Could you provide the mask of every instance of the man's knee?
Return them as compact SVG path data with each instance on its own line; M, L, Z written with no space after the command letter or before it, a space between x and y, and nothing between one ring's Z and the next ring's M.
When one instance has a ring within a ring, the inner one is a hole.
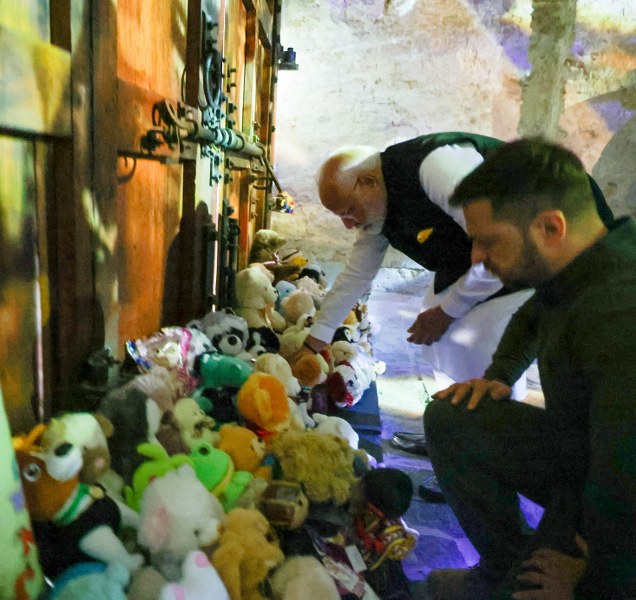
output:
M444 400L434 399L427 406L423 417L425 434L427 440L432 441L436 439L437 435L441 432L446 431L457 424L457 412L456 407L451 404L448 400Z

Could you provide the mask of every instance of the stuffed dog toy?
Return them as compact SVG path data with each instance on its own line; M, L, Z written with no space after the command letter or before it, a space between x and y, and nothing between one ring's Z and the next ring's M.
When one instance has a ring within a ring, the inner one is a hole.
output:
M45 453L36 445L45 430L44 425L37 425L29 434L15 437L13 441L26 501L33 523L34 532L38 543L41 563L46 575L53 578L69 567L80 562L95 560L106 563L119 562L131 572L142 566L144 560L141 554L130 555L115 533L121 524L136 527L139 519L135 512L105 495L101 487L79 483L79 473L82 468L81 451L67 441Z

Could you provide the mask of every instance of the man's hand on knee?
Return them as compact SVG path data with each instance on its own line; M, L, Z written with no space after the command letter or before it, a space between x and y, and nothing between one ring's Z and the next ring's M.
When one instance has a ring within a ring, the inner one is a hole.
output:
M525 571L517 576L517 580L535 585L538 589L516 592L511 595L516 600L568 600L573 598L573 591L585 571L587 564L587 543L577 534L577 544L582 551L584 557L574 557L552 549L546 548L537 549L522 565Z
M408 343L423 344L428 346L437 341L444 335L450 325L455 319L444 312L439 305L420 313L414 322L407 331L411 334L407 339Z
M467 409L472 410L476 407L484 396L488 395L494 400L498 401L510 398L512 391L511 387L504 383L496 380L478 379L472 379L468 381L454 384L443 390L439 391L432 396L436 399L449 400L454 406L468 399Z

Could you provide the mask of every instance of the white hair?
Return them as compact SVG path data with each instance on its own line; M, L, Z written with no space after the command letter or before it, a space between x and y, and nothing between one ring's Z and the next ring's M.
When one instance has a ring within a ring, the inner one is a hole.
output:
M357 174L363 171L376 169L380 163L380 153L378 149L372 146L358 145L350 145L341 147L329 153L322 163L316 175L316 182L319 190L323 182L328 171L331 171L331 175L337 174L346 177L348 173L354 174L357 178Z

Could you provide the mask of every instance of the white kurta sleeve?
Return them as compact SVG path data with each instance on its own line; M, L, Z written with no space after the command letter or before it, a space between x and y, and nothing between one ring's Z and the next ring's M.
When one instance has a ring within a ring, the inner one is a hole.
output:
M422 186L428 197L448 214L466 231L466 226L462 208L450 207L448 202L454 190L463 178L483 162L483 158L472 145L447 145L434 150L422 162L419 173ZM462 318L473 306L486 299L503 287L501 281L486 269L481 262L472 266L467 273L450 286L440 304L443 311L451 317Z
M331 288L323 300L319 311L310 330L310 335L325 342L330 343L335 330L342 325L343 320L359 299L369 291L373 280L379 270L389 245L388 240L381 234L368 233L364 231L360 231L351 251L348 261L344 269L336 278Z

